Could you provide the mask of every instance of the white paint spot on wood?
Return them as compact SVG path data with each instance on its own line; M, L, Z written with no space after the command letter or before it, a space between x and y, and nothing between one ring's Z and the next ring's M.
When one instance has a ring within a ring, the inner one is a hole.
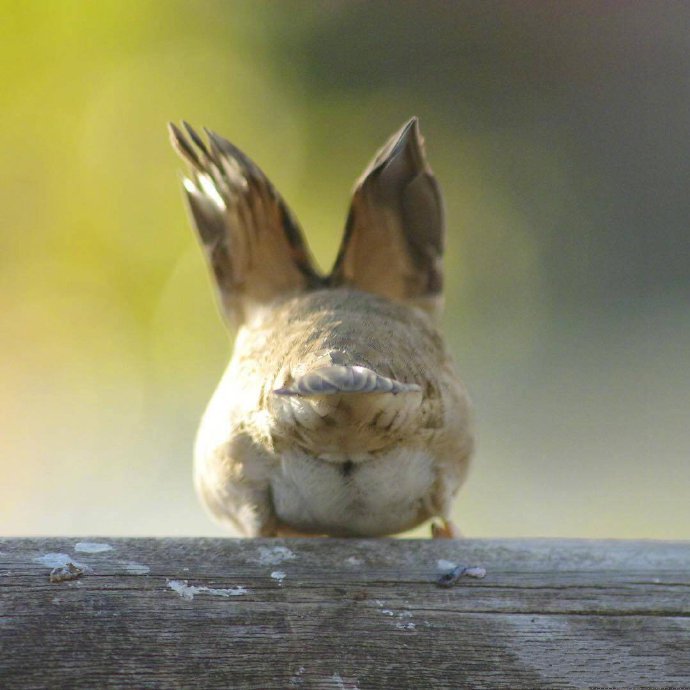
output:
M303 680L301 677L305 670L305 666L300 666L297 670L295 674L290 678L289 683L289 687L301 687L303 684Z
M360 558L356 556L351 556L347 558L344 561L346 565L354 567L360 566L364 563L363 559Z
M77 542L74 547L77 552L94 554L113 550L112 546L106 543L90 542Z
M465 576L473 578L482 579L486 576L486 569L482 567L477 566L473 566L465 569L464 574Z
M149 573L150 569L148 566L134 562L130 562L125 564L125 569L127 573L135 575L145 575Z
M285 561L296 559L296 555L288 548L283 546L267 547L261 546L258 550L259 554L258 559L254 559L261 565L277 565Z
M281 586L283 581L286 577L286 573L284 571L276 570L271 573L271 578L275 579Z
M344 678L337 672L325 679L326 683L322 686L325 688L331 688L335 690L360 690L358 679L346 677Z
M34 562L41 564L52 569L57 568L65 568L71 564L85 571L89 570L88 567L76 561L70 556L68 554L60 553L48 553L41 556L34 558Z
M342 678L339 673L334 673L329 679L334 683L333 687L339 690L344 690L345 686Z
M398 612L384 607L380 612L384 615L397 619L395 623L396 629L410 631L416 629L416 624L408 619L413 618L413 613L406 610Z
M212 588L204 586L199 586L189 585L187 581L177 580L168 580L168 587L174 591L182 598L189 601L193 600L194 596L198 594L206 594L228 598L229 597L247 594L248 590L242 586L238 586L230 588Z
M457 565L456 563L443 559L439 559L437 562L437 567L438 571L448 571L454 569Z

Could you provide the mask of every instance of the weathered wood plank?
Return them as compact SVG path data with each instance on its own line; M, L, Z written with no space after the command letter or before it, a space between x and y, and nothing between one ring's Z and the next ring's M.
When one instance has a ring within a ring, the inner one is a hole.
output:
M416 541L390 540L48 539L0 539L0 688L151 688L488 688L616 686L690 687L690 543L609 541L510 540ZM436 586L440 560L486 567L485 579L463 579L449 590ZM69 558L85 571L79 579L53 583L48 578L53 566ZM98 553L94 542L112 547Z

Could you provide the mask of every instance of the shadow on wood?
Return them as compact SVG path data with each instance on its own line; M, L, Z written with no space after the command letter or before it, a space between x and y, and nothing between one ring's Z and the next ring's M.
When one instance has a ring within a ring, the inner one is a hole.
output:
M485 540L438 541L302 539L286 540L175 539L55 539L0 539L0 686L10 688L316 688L487 688L620 686L690 686L690 543L638 541ZM464 578L448 590L436 585L440 573L459 563L486 568L485 579Z

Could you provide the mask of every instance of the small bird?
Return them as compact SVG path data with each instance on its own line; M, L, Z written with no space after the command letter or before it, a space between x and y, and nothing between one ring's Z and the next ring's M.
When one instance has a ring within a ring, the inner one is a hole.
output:
M190 125L169 125L172 144L191 170L183 182L191 216L216 284L221 310L236 334L233 356L203 416L195 445L194 479L198 494L211 515L236 533L251 537L314 535L372 537L400 533L436 517L432 536L450 538L460 535L449 518L452 501L467 473L473 446L468 398L437 325L442 306L442 259L445 233L443 205L439 186L428 164L417 118L410 119L379 151L355 185L342 242L332 272L324 276L314 264L297 221L262 170L234 145L208 129L203 139Z

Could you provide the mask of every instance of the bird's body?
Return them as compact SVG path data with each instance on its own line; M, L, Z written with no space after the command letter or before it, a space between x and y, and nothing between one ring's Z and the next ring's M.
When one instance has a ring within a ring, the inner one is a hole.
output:
M233 356L202 420L195 451L195 484L204 504L215 518L249 537L304 533L344 536L377 536L405 531L432 517L447 519L452 499L464 479L472 449L468 399L436 324L440 292L440 218L437 189L423 158L415 122L413 142L409 136L410 126L379 154L356 190L345 239L333 272L324 279L313 269L300 234L283 203L258 168L224 140L211 134L211 146L190 158L189 145L178 130L173 130L175 143L196 171L197 184L186 185L193 215L218 284L224 309L238 326ZM416 185L420 207L431 205L429 223L413 209L399 222L390 215L402 192ZM367 220L375 224L380 213L378 234L370 238ZM404 153L409 159L399 172L393 168ZM424 228L421 238L409 234L420 222ZM386 183L385 170L394 170L393 185ZM378 188L370 187L375 175Z
M244 523L255 523L254 533L272 533L286 528L307 533L373 536L400 532L447 511L450 500L462 480L471 446L467 422L467 401L462 388L450 384L456 380L451 360L429 316L362 291L344 289L320 290L285 299L239 331L232 360L206 412L198 437L195 472L197 489L215 517L238 527L235 505L266 505L267 515L242 513ZM403 393L339 393L319 396L278 396L272 392L284 385L286 378L334 364L363 367L401 382L425 381L423 391ZM392 343L398 356L391 358Z

